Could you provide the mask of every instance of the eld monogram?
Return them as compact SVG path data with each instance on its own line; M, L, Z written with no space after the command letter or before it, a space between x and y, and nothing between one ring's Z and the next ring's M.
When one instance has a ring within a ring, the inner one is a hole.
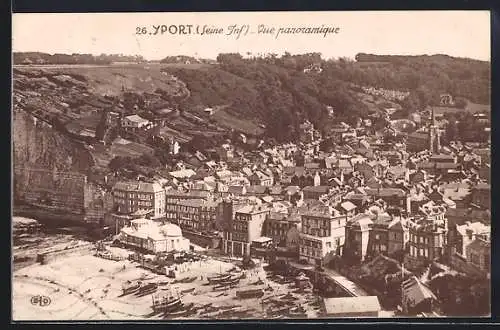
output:
M36 295L31 298L31 304L34 305L38 305L42 307L43 307L47 306L51 304L51 300L50 297L40 295Z

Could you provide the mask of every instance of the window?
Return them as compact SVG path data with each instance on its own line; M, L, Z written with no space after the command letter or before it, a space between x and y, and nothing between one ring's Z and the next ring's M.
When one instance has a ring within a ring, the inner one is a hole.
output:
M331 242L326 242L326 246L329 250L331 247Z
M419 256L424 256L424 249L420 249L419 252Z
M376 234L375 237L375 239L378 239L376 240L380 239L380 235L378 234Z

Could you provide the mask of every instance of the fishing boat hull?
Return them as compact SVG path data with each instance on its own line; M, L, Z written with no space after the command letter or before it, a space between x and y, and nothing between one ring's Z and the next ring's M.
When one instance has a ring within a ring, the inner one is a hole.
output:
M264 291L262 289L258 289L258 290L237 291L236 294L237 297L241 299L258 298L262 297L264 295Z
M229 274L226 275L213 277L208 277L207 279L210 284L220 284L218 283L223 282L229 280L231 277L231 275Z
M178 309L182 306L182 302L180 298L175 298L177 299L163 301L153 304L153 310L156 312L170 312L174 311Z

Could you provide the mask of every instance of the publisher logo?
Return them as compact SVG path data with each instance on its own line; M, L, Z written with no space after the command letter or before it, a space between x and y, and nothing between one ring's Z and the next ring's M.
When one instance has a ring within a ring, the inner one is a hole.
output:
M33 296L30 301L32 305L37 305L43 307L45 307L51 304L51 300L49 296L35 295L37 296Z

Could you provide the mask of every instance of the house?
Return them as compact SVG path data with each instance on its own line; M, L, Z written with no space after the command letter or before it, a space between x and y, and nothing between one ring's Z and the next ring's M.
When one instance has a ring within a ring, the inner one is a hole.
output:
M360 214L348 220L346 227L345 245L344 252L344 256L348 256L352 258L357 261L364 261L368 253L368 248L370 232L372 228L373 222L368 214Z
M425 218L417 221L415 225L410 226L409 231L409 254L408 256L410 261L415 265L421 264L429 261L438 260L444 256L447 243L448 233L447 222L438 222L432 219Z
M306 186L302 191L304 195L304 199L314 199L319 200L322 196L327 195L333 190L330 186Z
M230 187L229 185L227 192L232 195L239 196L246 195L247 193L247 191L246 186L240 185L242 186L231 185Z
M321 264L327 263L335 256L341 255L343 246L345 241L345 235L346 217L341 215L338 211L330 207L318 206L318 207L310 209L302 214L301 219L301 229L299 245L299 257L304 260L310 263Z
M389 236L389 227L393 220L392 216L386 213L379 213L372 217L372 224L370 233L369 237L368 252L371 256L375 256L379 254L388 254Z
M340 208L341 212L347 216L347 217L351 217L355 215L356 209L357 208L356 205L349 201L346 201L340 204Z
M253 196L262 197L269 194L269 186L259 185L253 185L251 186L247 186L246 189L246 194L250 196Z
M169 223L162 225L148 219L135 219L137 220L132 220L130 226L122 228L117 239L122 244L152 253L168 252L175 251L189 251L190 241L183 237L181 229L176 225Z
M491 187L489 184L485 183L479 183L472 187L471 192L471 202L476 205L480 208L486 209L490 209L491 207Z
M248 204L236 210L233 219L226 230L224 230L223 245L224 253L236 256L241 256L250 255L250 245L252 241L262 236L264 222L270 212L269 208L264 207L261 205L252 205Z
M182 229L194 230L199 232L215 230L219 204L216 200L193 199L180 199L175 204L176 206L173 211L175 212L175 223L179 225Z
M405 179L407 174L408 169L402 166L392 166L388 168L385 175L387 179L392 180Z
M233 146L227 143L226 144L222 144L221 146L216 148L216 152L220 159L220 160L225 161L232 159L234 156L234 150Z
M411 184L416 184L418 183L427 181L427 173L425 170L419 169L415 171L410 173L409 176L409 180Z
M387 251L389 256L392 256L396 254L407 250L408 242L410 238L409 235L409 220L401 217L394 217L393 221L389 224L388 229L388 249Z
M403 311L408 315L417 315L423 312L432 312L434 305L437 300L436 296L434 294L428 286L422 283L417 277L413 276L403 282L402 287L402 297Z
M146 130L151 128L153 127L153 123L148 120L141 117L137 115L131 115L123 118L121 123L123 128L126 130L135 131L142 129Z
M468 221L464 224L458 224L453 227L449 232L449 242L453 250L464 258L466 258L468 246L479 236L489 236L491 231L491 227L480 222L472 222Z
M467 248L466 257L467 262L482 271L489 274L490 273L491 257L491 243L489 237L485 237L477 236L473 242L469 244Z
M214 114L214 109L209 107L208 107L204 109L204 113L205 113L211 116L212 115Z
M266 174L261 171L255 171L252 175L248 177L248 179L251 185L256 186L272 186L274 182L273 181L273 177Z
M344 201L348 201L355 205L357 209L363 212L368 206L369 203L371 199L368 195L360 193L351 192L344 196Z
M382 310L377 296L361 296L357 297L350 297L328 298L323 298L321 307L325 317L336 318L366 317L378 317L380 312Z
M288 213L284 213L270 212L267 217L264 226L264 235L272 238L273 242L279 247L284 247L298 250L299 232L301 228L301 218L298 212L296 210ZM296 233L296 239L292 239L290 235Z
M371 196L374 200L380 199L387 203L390 206L399 208L409 213L411 212L410 198L410 194L406 191L400 188L380 188L374 189L370 188L365 190L368 196Z
M158 182L125 182L121 181L116 183L113 188L114 207L118 214L131 214L140 210L144 210L151 214L154 219L160 219L165 217L166 213L165 203L166 193L164 188Z
M440 187L444 200L448 199L452 201L456 208L463 208L468 207L469 203L470 190L469 189L469 184L465 182L454 182L445 184Z
M354 169L349 159L339 159L336 165L337 168L342 172L346 174L347 174L351 173Z

